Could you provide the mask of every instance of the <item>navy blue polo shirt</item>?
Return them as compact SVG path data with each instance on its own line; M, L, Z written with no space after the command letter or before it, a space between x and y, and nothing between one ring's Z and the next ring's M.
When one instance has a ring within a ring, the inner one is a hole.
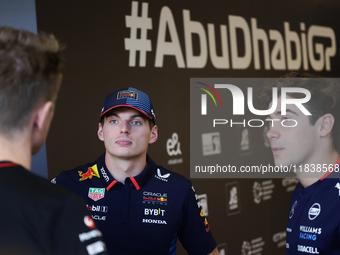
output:
M182 176L158 166L147 156L147 167L136 177L127 178L123 184L114 179L105 165L105 153L94 162L81 166L69 171L64 171L51 181L65 186L87 199L87 207L92 211L92 216L101 231L109 253L129 255L176 254L176 242L178 237L188 254L205 255L213 251L216 246L207 221L200 206L191 183Z
M324 254L331 255L340 254L340 188L339 167L325 179L321 179L315 183L305 188L299 182L291 199L291 205L287 228L286 246L287 254Z

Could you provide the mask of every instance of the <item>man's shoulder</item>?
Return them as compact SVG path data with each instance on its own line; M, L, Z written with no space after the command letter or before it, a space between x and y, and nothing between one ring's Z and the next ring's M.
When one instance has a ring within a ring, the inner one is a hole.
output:
M325 185L323 185L320 193L322 193L319 195L326 196L332 196L337 198L340 199L340 179L338 173L337 175L333 175L328 178L325 179L321 182Z
M64 200L73 195L73 193L66 188L58 185L58 186L51 184L50 181L34 174L21 167L17 167L9 170L1 174L1 186L0 190L5 190L8 197L12 197L19 201L23 201L37 203L44 203L48 204L53 203L62 203Z
M97 164L95 160L94 162L83 164L85 165L78 165L78 166L74 168L69 170L62 170L58 176L62 176L67 177L71 179L85 179L89 178L93 176L99 176Z

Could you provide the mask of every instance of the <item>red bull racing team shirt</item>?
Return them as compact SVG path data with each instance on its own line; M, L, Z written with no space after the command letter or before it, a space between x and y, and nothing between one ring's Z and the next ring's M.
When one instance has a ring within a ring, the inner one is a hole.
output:
M64 171L51 181L63 185L86 198L88 207L97 226L101 231L109 253L129 255L176 254L176 242L178 238L189 254L200 255L206 255L213 251L216 246L207 221L200 206L193 188L190 182L182 176L158 166L147 155L147 166L138 176L127 178L123 184L114 179L106 167L105 162L105 153L94 162L81 166L69 171Z

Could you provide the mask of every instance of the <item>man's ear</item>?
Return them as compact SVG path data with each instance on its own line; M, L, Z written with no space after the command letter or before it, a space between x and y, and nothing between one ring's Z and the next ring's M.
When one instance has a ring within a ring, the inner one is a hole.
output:
M149 144L151 144L157 141L158 137L158 126L156 125L154 125L151 130L151 134L149 142Z
M103 128L101 123L98 124L98 129L97 133L99 140L104 141L103 132Z
M329 135L330 135L334 125L335 120L333 115L328 113L320 117L318 121L320 121L320 135L321 137L325 137Z
M53 104L51 101L47 101L39 106L35 113L33 120L33 129L39 130L43 130L45 128L46 124L49 129L49 125L53 116L53 109L52 111Z
M33 113L31 121L31 151L33 155L36 154L44 143L46 139L53 116L53 104L51 101L47 101L39 106Z

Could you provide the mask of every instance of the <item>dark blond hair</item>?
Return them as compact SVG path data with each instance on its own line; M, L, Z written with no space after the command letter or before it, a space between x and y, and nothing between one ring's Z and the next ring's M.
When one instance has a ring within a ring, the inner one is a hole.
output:
M55 100L59 87L61 78L61 64L62 66L61 48L58 42L54 36L50 34L40 33L38 35L24 30L19 30L8 27L2 27L0 30L0 129L2 133L9 134L13 131L23 129L27 124L34 109L40 102L53 101Z
M314 125L319 118L328 113L333 115L335 120L331 133L333 148L339 151L340 127L340 84L336 79L317 77L307 74L300 74L293 72L284 76L284 78L291 78L289 79L279 79L273 83L271 82L264 85L258 92L258 98L260 102L268 106L272 100L272 88L275 87L279 88L278 92L280 93L282 87L298 87L308 89L311 93L311 97L310 101L304 104L308 111L312 114L309 118L310 125ZM293 98L300 98L305 95L298 93L289 93L288 95Z

